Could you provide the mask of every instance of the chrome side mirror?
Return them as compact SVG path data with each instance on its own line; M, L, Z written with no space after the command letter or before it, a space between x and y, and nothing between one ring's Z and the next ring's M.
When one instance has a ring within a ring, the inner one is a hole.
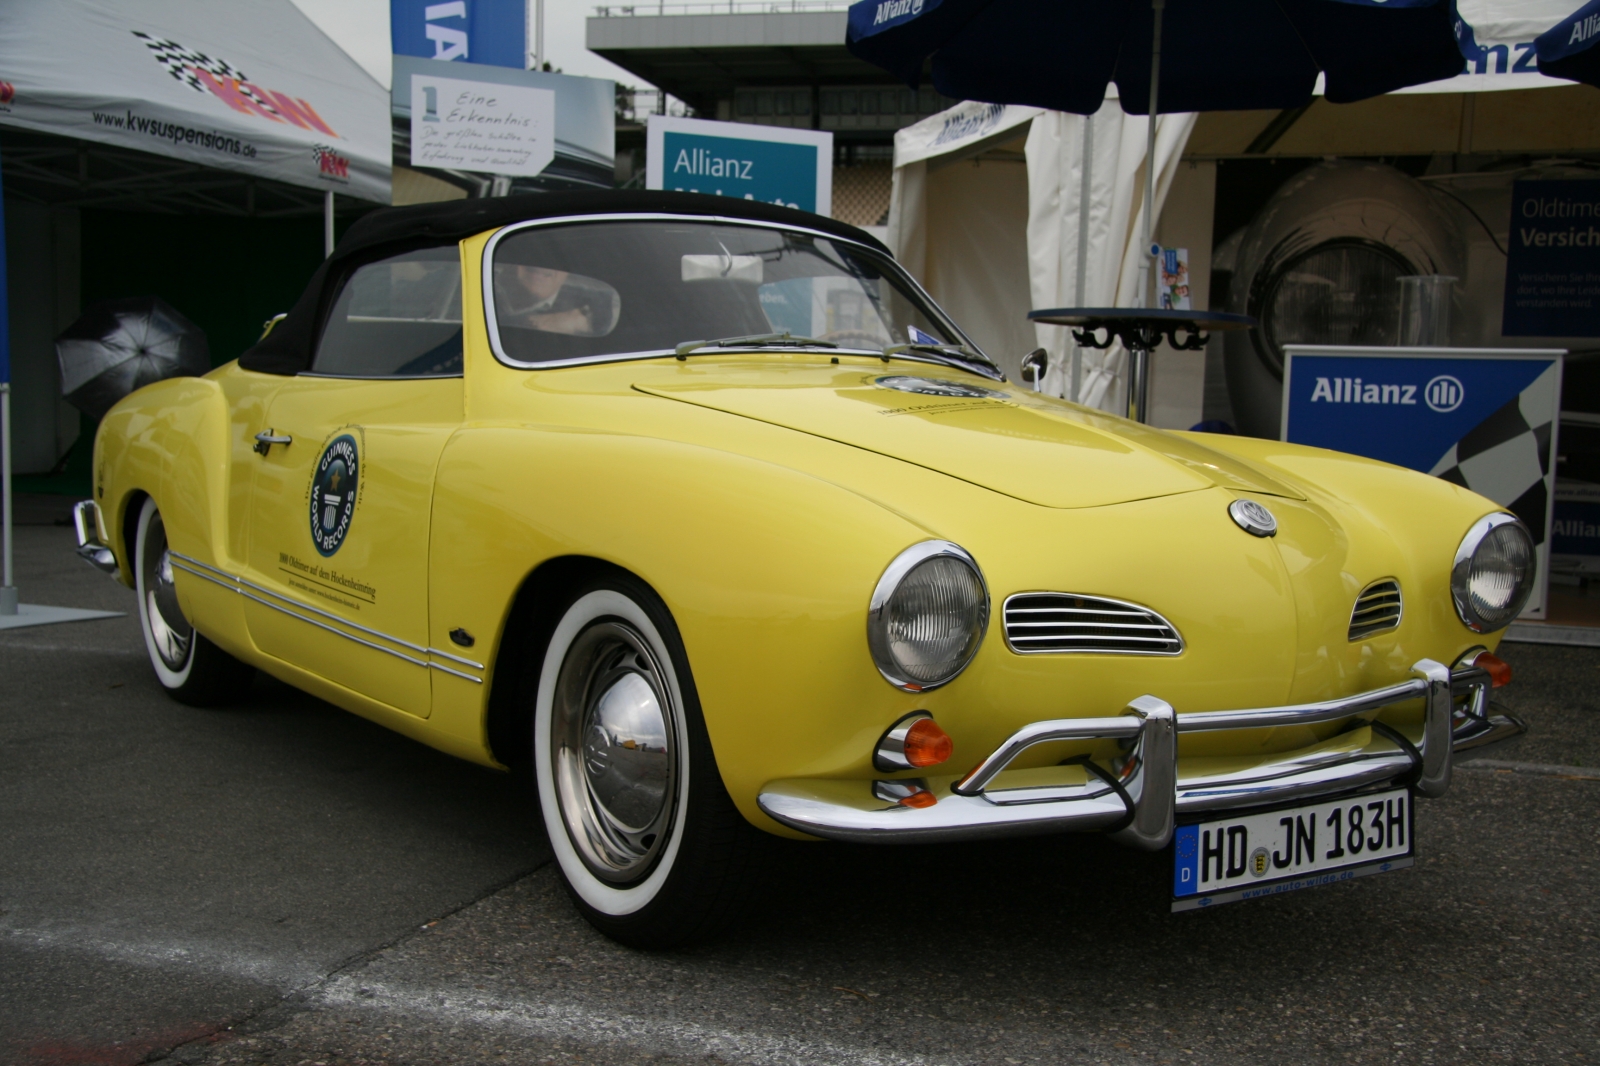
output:
M1020 369L1020 377L1023 383L1028 385L1036 391L1040 389L1048 367L1048 355L1045 349L1037 348L1022 358Z

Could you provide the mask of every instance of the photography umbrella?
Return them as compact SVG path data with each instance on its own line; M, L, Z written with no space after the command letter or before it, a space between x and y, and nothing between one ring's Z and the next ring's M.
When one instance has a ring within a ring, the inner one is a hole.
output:
M157 296L97 302L55 339L60 368L62 394L68 402L96 419L102 418L116 402L141 387L169 377L202 375L211 369L205 332Z
M955 99L1034 106L1087 116L1099 111L1113 82L1124 112L1149 115L1146 161L1155 159L1156 114L1200 111L1304 108L1312 102L1320 77L1325 98L1338 104L1460 74L1466 66L1455 37L1449 0L860 0L849 9L847 49L916 88L927 65L936 90ZM1142 247L1148 250L1153 229L1155 167L1146 163ZM1147 299L1148 258L1142 264L1138 303Z

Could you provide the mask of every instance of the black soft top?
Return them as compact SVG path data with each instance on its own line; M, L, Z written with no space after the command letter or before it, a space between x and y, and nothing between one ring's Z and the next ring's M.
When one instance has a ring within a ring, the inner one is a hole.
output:
M688 193L634 190L585 190L454 201L378 209L355 221L329 258L318 267L300 298L271 332L239 358L239 366L252 371L289 375L308 369L322 320L344 279L360 265L416 248L451 244L483 232L517 222L566 216L623 213L659 213L730 217L822 231L888 252L878 240L856 227L807 212L735 198Z

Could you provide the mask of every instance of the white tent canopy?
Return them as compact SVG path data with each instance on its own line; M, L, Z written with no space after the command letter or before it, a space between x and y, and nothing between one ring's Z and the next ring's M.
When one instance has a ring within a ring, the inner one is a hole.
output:
M0 106L0 125L111 145L280 182L387 203L390 197L391 137L388 92L288 0L256 0L249 4L219 4L202 0L146 0L134 6L109 0L53 0L7 5L4 34L0 36L0 67L14 91Z

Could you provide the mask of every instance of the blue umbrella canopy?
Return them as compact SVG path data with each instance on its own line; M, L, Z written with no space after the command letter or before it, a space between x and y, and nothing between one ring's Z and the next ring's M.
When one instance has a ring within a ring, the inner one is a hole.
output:
M849 9L847 48L856 55L916 87L930 59L933 87L955 99L1028 105L1087 115L1101 107L1109 83L1116 82L1122 108L1133 115L1150 113L1153 43L1160 42L1158 112L1292 108L1310 104L1319 73L1326 75L1325 97L1333 103L1350 102L1462 73L1465 63L1454 34L1449 0L1164 0L1158 39L1152 0L860 0Z
M1548 75L1600 86L1600 0L1592 0L1537 38L1535 43L1540 71Z
M1591 0L1573 11L1574 0L1451 0L1460 50L1477 73L1538 73L1554 78L1600 85L1600 0Z

